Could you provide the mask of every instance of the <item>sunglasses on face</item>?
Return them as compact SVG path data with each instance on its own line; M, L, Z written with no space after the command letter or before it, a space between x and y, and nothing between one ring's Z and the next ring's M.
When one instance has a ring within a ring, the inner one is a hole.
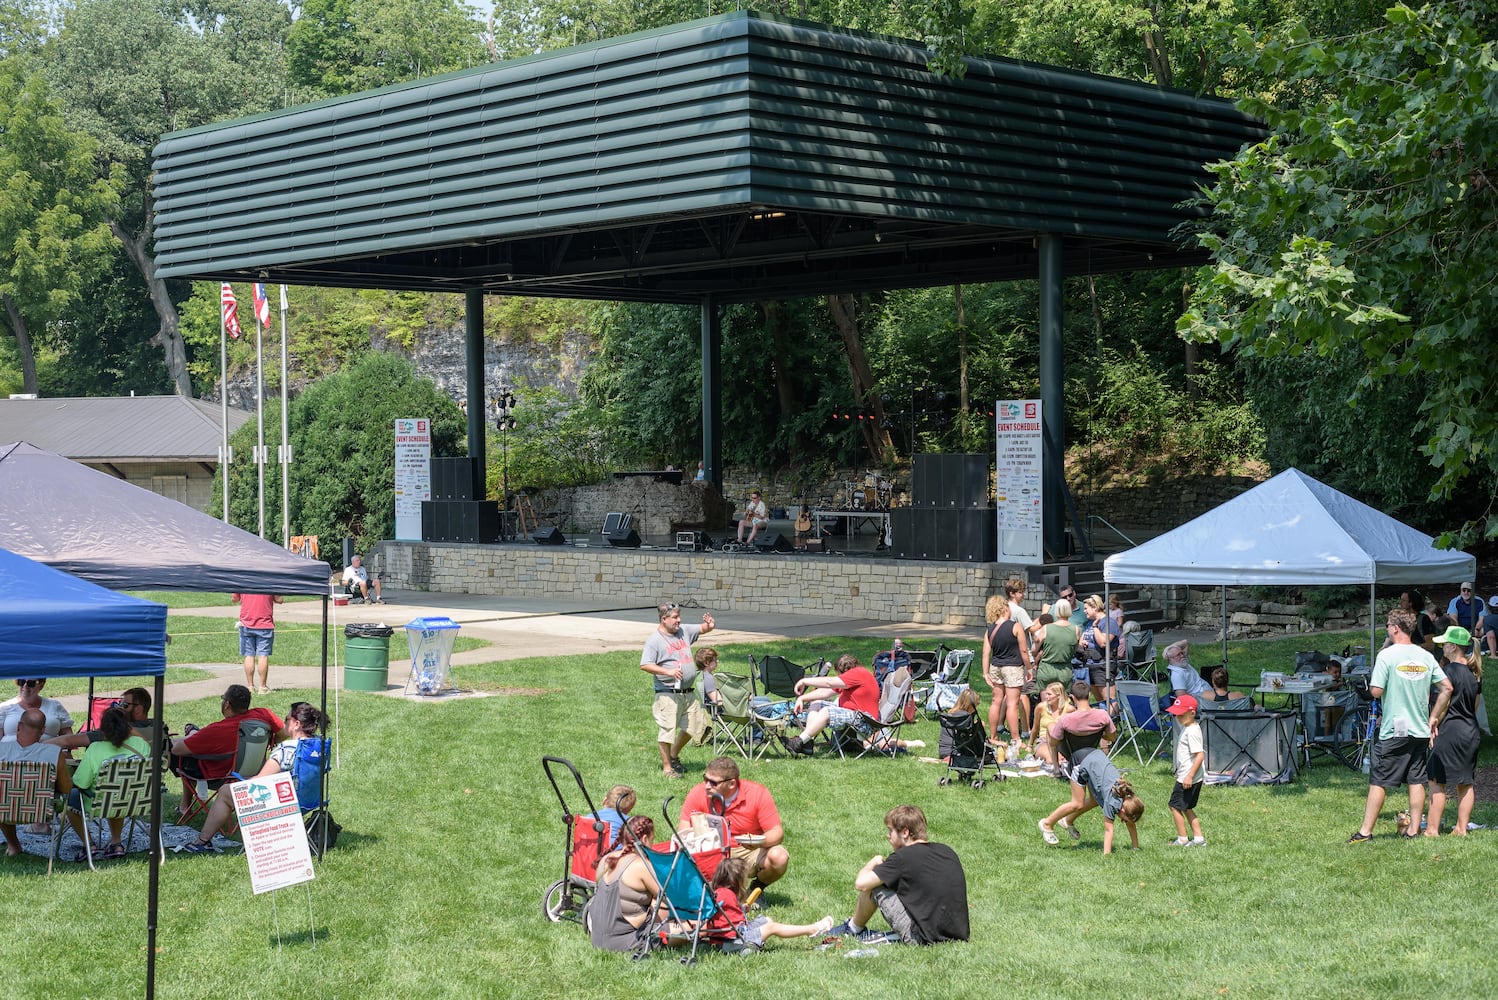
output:
M44 679L17 679L16 683L18 687L35 687L40 686L45 683Z

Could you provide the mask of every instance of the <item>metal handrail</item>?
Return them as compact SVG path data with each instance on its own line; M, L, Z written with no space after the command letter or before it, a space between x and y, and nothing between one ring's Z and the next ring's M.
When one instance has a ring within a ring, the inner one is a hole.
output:
M1088 534L1089 544L1095 548L1093 522L1100 522L1130 545L1137 548L1138 543L1100 515L1088 514Z

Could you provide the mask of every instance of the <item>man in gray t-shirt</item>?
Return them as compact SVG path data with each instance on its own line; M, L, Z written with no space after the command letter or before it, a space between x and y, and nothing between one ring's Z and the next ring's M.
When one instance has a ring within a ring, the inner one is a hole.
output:
M691 644L696 638L714 630L714 620L710 614L704 612L701 626L682 625L679 607L672 602L658 605L659 627L646 639L639 667L653 676L654 695L652 713L658 728L658 744L665 776L681 777L685 772L678 756L694 731L700 731L703 725L701 705L695 693L696 670Z

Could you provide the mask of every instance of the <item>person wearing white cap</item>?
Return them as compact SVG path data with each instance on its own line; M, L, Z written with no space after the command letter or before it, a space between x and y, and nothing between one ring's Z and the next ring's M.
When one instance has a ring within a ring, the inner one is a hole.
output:
M1474 630L1474 624L1479 604L1474 598L1474 584L1469 581L1460 583L1459 594L1449 602L1447 613L1453 616L1461 627L1470 631Z

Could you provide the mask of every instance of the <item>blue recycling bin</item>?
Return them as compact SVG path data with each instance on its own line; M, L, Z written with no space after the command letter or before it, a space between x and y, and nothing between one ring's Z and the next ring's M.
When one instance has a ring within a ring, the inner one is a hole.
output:
M413 665L405 690L405 694L435 695L456 690L451 674L451 654L460 626L448 617L418 617L405 625Z

